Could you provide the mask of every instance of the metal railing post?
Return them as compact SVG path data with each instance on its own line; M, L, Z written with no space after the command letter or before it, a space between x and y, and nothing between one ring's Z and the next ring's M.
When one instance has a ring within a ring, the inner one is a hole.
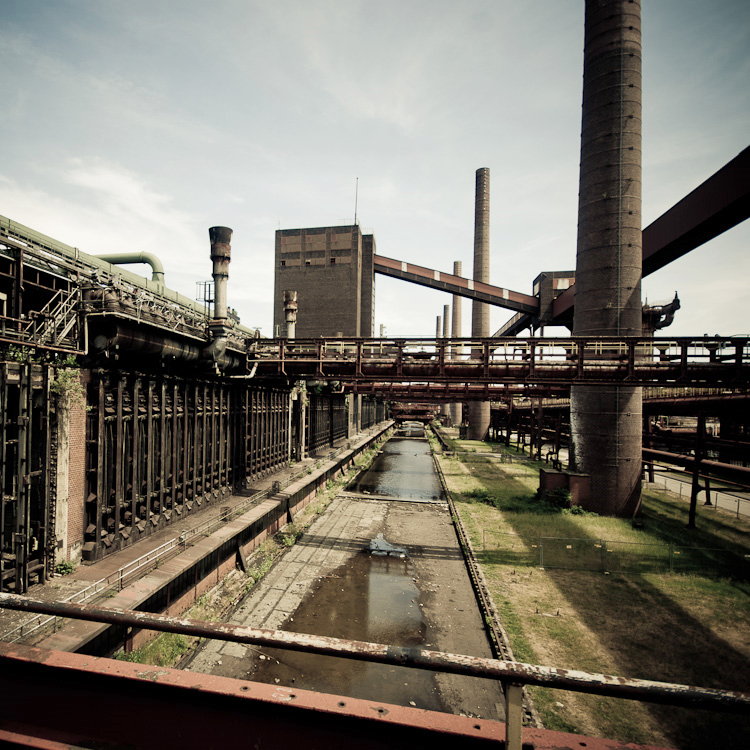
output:
M522 685L515 683L503 683L505 698L505 750L522 750L522 730L523 708L523 690Z

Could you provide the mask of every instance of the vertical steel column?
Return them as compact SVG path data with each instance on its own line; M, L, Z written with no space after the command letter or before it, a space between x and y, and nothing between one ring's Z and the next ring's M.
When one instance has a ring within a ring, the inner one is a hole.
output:
M219 426L219 463L220 471L219 482L222 487L227 486L227 453L226 449L227 425L227 417L225 397L225 390L223 384L217 386L218 390Z
M442 325L442 336L445 340L451 336L451 306L447 304L443 306ZM440 410L442 414L450 419L452 413L451 406L447 401L441 404ZM452 358L451 347L446 347L445 356L446 360Z
M178 426L179 422L178 407L178 383L173 379L169 390L170 394L172 410L170 424L171 422L171 447L169 461L170 492L172 507L178 514L182 512L182 505L179 501L178 494L179 481L178 472L178 459L179 455L178 444Z
M142 464L148 458L143 453L141 444L140 411L141 377L136 374L133 378L132 400L132 484L130 510L130 521L131 533L135 534L137 520L140 516L138 507L142 500ZM148 511L144 520L148 522Z
M6 504L4 500L7 493L7 478L8 472L6 471L7 449L8 390L7 373L7 364L3 362L0 365L0 415L3 415L0 419L0 591L6 590L5 581L5 558L7 541L6 536Z
M490 173L488 168L481 168L476 171L475 198L474 268L473 280L489 284L489 272L490 250L489 244L490 234ZM483 440L488 430L490 419L490 402L471 401L469 404L468 413L469 422L468 437L474 440ZM484 338L490 336L489 304L472 301L472 324L471 337L476 338ZM473 351L472 358L481 356L481 349Z
M16 556L15 567L15 593L26 593L28 578L29 524L29 458L31 453L29 444L30 432L30 365L25 363L19 366L19 382L18 389L19 401L17 422L15 499L16 511L14 530L14 551Z
M50 396L50 365L42 365L42 393L40 419L40 428L42 433L43 449L39 470L40 522L39 552L41 565L39 581L42 584L53 571L56 548L56 526L55 521L56 507L57 443L56 437L57 411L53 411Z
M202 492L198 492L198 479L200 468L200 449L201 441L199 414L200 409L199 388L199 383L193 383L192 387L193 399L192 430L192 460L193 466L191 476L192 498L199 506L202 504Z
M576 299L573 330L575 336L642 336L641 273L641 39L640 1L636 0L586 0L578 237L576 272ZM641 433L642 393L641 388L613 386L572 386L571 391L571 454L576 470L591 474L591 497L585 508L607 515L632 516L640 504L642 438Z
M153 404L155 393L155 386L153 378L149 377L147 382L146 401L146 446L147 450L146 463L146 480L147 520L151 521L152 525L155 517L158 523L160 519L154 508L154 463L155 457L154 414Z
M246 439L247 464L246 471L246 477L250 478L255 475L255 457L254 453L255 447L255 427L254 420L255 398L255 389L252 388L248 390L247 396Z
M157 464L159 476L159 508L160 522L171 519L171 507L169 510L169 516L166 515L167 510L166 505L166 456L167 452L166 403L166 384L163 377L159 377L159 459Z
M200 475L201 479L201 492L203 499L209 502L207 482L207 477L208 469L207 465L208 451L208 442L209 438L208 431L208 383L204 381L202 389L201 408L201 434L200 438L201 452L201 471Z
M192 435L190 429L191 420L190 397L190 383L185 379L182 384L183 419L182 422L182 436L183 440L182 451L182 490L183 502L187 504L190 500L189 510L193 508L194 496L189 492L190 472L190 452Z
M107 448L106 444L107 432L105 418L106 399L105 384L105 377L102 371L98 371L97 440L97 494L95 510L96 538L96 547L95 556L100 556L102 552L103 528L102 522L108 503L106 484L106 474L108 470L107 461Z

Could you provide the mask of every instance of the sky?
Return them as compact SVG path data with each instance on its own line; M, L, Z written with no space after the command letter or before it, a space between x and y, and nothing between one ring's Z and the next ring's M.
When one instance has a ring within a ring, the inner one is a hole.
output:
M197 281L210 280L208 226L222 225L234 228L228 299L245 324L271 336L275 229L353 224L357 178L359 224L375 235L378 254L446 271L461 259L466 274L472 263L474 178L477 167L491 168L491 283L528 293L538 272L575 268L584 0L127 0L0 0L0 144L0 214L92 254L141 250L156 253L165 264L167 285L195 298ZM743 0L643 0L644 131L643 222L649 224L748 145L750 135L750 3ZM668 301L677 290L683 304L673 325L661 333L675 335L750 333L746 291L750 270L750 222L744 223L643 280L643 295L650 303ZM449 295L376 275L376 331L382 323L388 336L430 336ZM493 307L492 331L513 314ZM470 335L469 302L464 303L464 335ZM566 329L549 328L547 334L566 335Z

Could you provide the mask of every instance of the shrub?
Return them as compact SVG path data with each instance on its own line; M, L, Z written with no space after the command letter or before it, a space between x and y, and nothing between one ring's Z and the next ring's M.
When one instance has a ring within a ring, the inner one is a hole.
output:
M75 562L67 561L62 561L57 563L55 567L55 572L59 575L68 575L74 572L76 568Z

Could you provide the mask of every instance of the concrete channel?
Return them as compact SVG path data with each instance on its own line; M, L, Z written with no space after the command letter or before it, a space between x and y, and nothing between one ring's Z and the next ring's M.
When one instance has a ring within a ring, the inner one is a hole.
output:
M370 468L338 496L252 591L238 605L228 619L230 623L403 646L411 646L492 658L483 622L423 428L416 426L396 433L383 447ZM209 640L195 655L186 668L193 671L352 697L484 718L503 719L502 694L499 684L483 679L230 643Z

